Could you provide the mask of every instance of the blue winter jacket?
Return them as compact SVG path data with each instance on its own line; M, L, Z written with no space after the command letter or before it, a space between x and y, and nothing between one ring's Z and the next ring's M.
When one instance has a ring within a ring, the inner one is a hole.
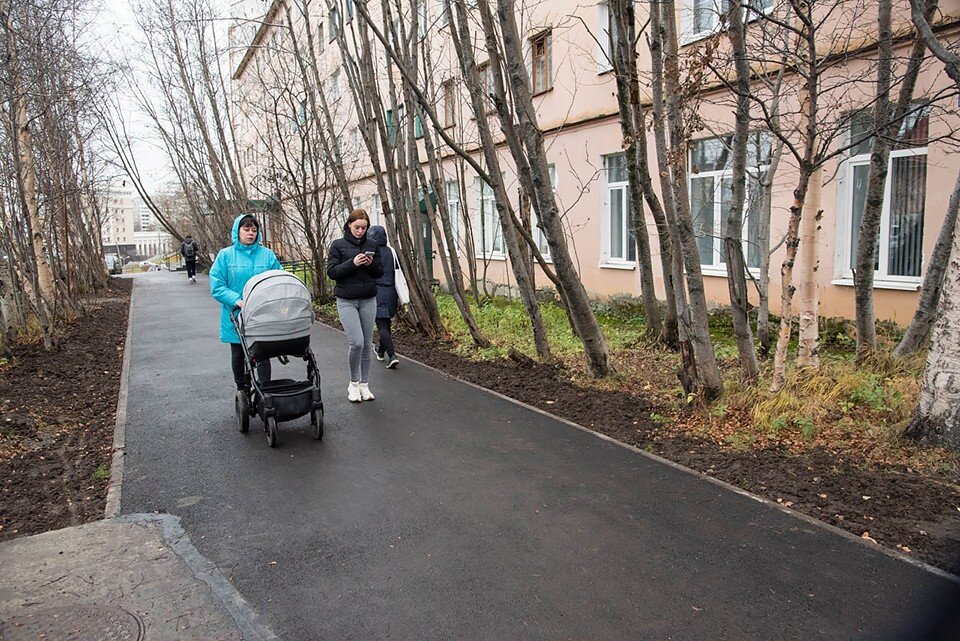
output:
M388 247L386 231L382 226L374 225L368 231L366 236L376 244L379 257L383 265L383 274L376 279L377 289L377 307L376 318L391 318L396 315L398 306L398 296L395 284L395 266L392 248Z
M241 299L244 286L251 277L271 269L282 269L280 262L271 250L260 245L260 232L253 244L248 246L242 245L239 240L239 224L244 215L239 215L234 221L231 233L233 244L220 250L209 272L211 295L222 305L220 324L220 341L227 343L241 343L240 339L231 323L230 313Z

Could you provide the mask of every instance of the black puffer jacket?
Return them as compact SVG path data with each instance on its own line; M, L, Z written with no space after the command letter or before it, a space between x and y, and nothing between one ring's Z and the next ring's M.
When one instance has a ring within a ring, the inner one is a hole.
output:
M360 238L355 238L345 225L343 238L334 240L328 251L327 272L328 277L337 282L334 291L335 296L346 299L358 299L375 297L377 293L376 279L383 274L383 266L378 253L376 243L368 238L366 234ZM361 267L356 266L353 261L357 255L367 251L374 252L372 264Z

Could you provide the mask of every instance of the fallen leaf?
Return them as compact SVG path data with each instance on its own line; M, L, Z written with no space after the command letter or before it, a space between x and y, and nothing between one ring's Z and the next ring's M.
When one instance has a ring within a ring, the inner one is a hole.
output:
M869 532L865 531L861 534L861 538L869 541L875 544L877 544L876 540L869 536Z

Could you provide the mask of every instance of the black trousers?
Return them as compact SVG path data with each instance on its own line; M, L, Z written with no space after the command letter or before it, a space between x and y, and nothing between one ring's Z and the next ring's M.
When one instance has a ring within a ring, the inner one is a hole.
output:
M231 364L237 390L243 389L245 369L243 347L239 344L231 343ZM268 360L257 365L257 374L261 383L265 383L271 381L271 362Z
M391 318L382 318L378 317L375 320L379 335L379 341L378 350L382 353L392 356L396 354L391 333L391 326L392 322Z
M188 278L194 277L196 273L196 260L186 260L185 263Z

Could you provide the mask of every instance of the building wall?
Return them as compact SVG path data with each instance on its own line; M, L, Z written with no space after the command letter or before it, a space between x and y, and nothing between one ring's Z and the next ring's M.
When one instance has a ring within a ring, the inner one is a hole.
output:
M551 0L524 6L522 20L527 38L552 27L552 87L534 98L550 162L555 166L557 203L565 214L571 245L585 287L594 296L639 295L639 268L636 261L616 260L610 253L611 197L603 157L622 151L622 136L618 119L615 81L605 59L604 4L585 5L568 0ZM841 154L823 164L823 189L817 209L822 210L818 248L820 260L816 275L822 316L853 317L853 287L843 261L850 240L849 203L853 176L848 154ZM847 23L843 30L846 55L824 77L823 129L837 134L832 149L845 145L847 128L836 126L840 119L869 104L874 90L871 66L875 2L848 0L847 12L837 12ZM943 98L929 116L929 143L926 147L923 256L930 256L959 166L948 142L938 141L958 129L954 98ZM263 64L268 46L250 47L246 66L234 75L234 101L240 106L237 126L241 148L255 149L265 144L264 129L248 107L265 98ZM696 110L702 126L692 137L695 141L732 132L733 97L721 87L707 87L701 92ZM920 276L892 282L877 281L876 308L878 318L906 324L914 313ZM786 154L775 177L771 210L771 240L775 246L786 230L797 175L796 162ZM440 16L441 1L428 1L427 8L434 67L432 88L459 76ZM712 40L694 35L688 0L678 0L683 42L681 57L687 64L705 55ZM364 153L347 170L354 182L354 204L375 208L375 190ZM456 124L450 131L469 148L476 149L476 123L469 115L465 90L458 86ZM951 84L935 60L928 63L915 94L918 99L938 97ZM510 285L513 273L500 255L478 261L478 270L488 281ZM711 303L724 306L729 298L723 269L705 269L705 290ZM338 128L348 136L357 123L346 89L346 79L341 77L341 98L334 110ZM465 208L471 212L474 232L479 231L480 192L474 176L467 174ZM780 267L786 252L781 246L771 256L771 306L774 313L779 309ZM335 43L325 42L319 65L321 78L332 78L340 64ZM653 221L647 224L653 252L653 271L661 296L663 282ZM500 145L508 192L516 198L518 188L507 149ZM946 0L940 4L945 22L960 14L960 0ZM908 16L905 0L898 2L897 28L906 34ZM788 91L783 104L784 113L796 113L798 92ZM639 63L646 79L650 64L647 49L641 43ZM326 12L318 12L310 21L329 26ZM652 165L655 161L653 134L647 140ZM825 29L823 47L839 47L826 39L835 32ZM897 54L904 57L911 42L901 42ZM343 213L331 198L331 216ZM454 159L450 156L444 166L451 176ZM434 262L435 275L442 277L439 261ZM386 72L379 70L381 82L387 82ZM716 40L720 52L726 40ZM481 51L476 62L486 61ZM956 38L949 30L940 34ZM496 117L489 119L496 131ZM538 284L547 282L541 273Z

